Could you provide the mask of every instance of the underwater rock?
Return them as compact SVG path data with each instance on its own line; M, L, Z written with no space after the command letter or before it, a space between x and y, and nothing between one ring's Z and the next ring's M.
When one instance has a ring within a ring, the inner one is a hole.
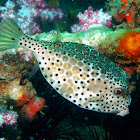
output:
M28 98L31 98L36 92L34 88L33 88L31 83L27 80L28 75L29 75L32 68L34 64L33 61L29 62L25 61L18 53L16 54L6 54L2 56L2 59L0 63L0 99L1 102L5 102L10 99L10 100L19 101L23 98L23 95L27 94Z

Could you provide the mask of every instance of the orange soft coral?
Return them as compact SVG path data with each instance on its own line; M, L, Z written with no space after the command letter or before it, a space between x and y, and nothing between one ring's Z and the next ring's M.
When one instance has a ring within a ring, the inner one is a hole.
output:
M133 59L140 59L140 32L136 31L127 31L127 32L122 35L124 36L120 39L120 43L118 48L117 51L122 53L124 57L130 58Z

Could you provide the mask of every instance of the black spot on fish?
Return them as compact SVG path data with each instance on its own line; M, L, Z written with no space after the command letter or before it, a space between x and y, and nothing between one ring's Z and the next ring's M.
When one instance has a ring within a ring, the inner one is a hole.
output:
M77 100L73 100L74 104L76 101Z
M11 38L11 40L16 40L13 38Z

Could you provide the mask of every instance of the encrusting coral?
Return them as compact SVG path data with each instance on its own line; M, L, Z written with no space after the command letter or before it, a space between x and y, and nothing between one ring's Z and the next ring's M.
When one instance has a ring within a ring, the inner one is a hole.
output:
M45 100L43 98L37 97L36 96L36 91L33 87L32 83L28 79L34 70L34 65L35 60L33 57L29 56L28 52L24 53L20 52L21 53L11 54L6 54L2 56L1 55L2 59L0 63L0 102L1 104L5 104L7 106L11 105L16 108L21 107L23 108L19 110L19 113L24 115L25 116L25 118L32 119L36 114L39 111L44 107ZM36 102L34 101L33 107L37 109L32 109L30 104L33 103L33 98L36 99L41 100L41 101L40 105L36 100ZM27 59L27 55L28 57L28 62ZM26 117L27 116L28 113L28 117ZM24 107L24 112L23 110Z

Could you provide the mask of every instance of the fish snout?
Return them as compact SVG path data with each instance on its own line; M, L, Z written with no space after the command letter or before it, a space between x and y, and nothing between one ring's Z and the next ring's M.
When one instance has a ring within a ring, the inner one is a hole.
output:
M125 116L129 114L129 108L127 107L128 108L121 109L118 111L116 115L124 117Z

